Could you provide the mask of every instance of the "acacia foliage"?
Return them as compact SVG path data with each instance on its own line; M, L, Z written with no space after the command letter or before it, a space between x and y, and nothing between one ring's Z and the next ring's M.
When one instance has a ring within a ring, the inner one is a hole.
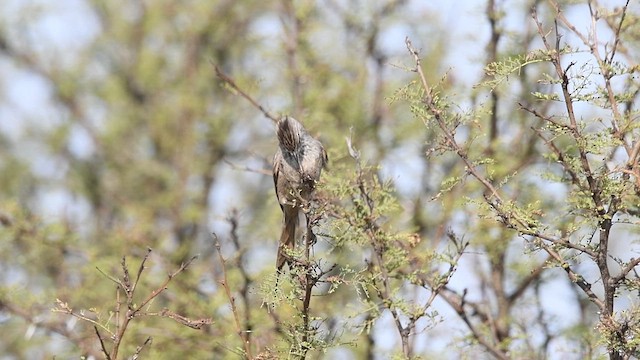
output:
M482 40L484 52L470 57L483 71L474 79L468 70L448 66L454 48L464 46L465 38L447 28L436 9L410 1L192 1L128 2L91 0L71 5L19 4L0 20L0 58L4 64L0 142L1 325L0 351L17 357L176 358L266 358L347 357L457 358L479 353L488 358L629 358L638 355L637 247L640 181L637 98L638 9L631 4L531 2L525 4L487 0L476 14L490 35ZM273 268L281 217L272 188L270 161L276 144L270 119L282 113L296 115L324 144L331 161L306 212L310 224L302 229L294 266L278 278ZM48 18L74 20L79 15L76 42L47 33Z

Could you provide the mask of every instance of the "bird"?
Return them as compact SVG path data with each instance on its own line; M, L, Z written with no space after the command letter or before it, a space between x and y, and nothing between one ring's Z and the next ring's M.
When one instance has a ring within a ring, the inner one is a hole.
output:
M291 258L286 254L295 248L295 235L299 211L309 203L322 170L328 164L328 156L321 142L311 136L300 122L291 116L283 116L277 121L276 130L278 142L278 148L275 154L273 164L273 176L276 196L284 216L276 263L276 267L279 273L286 263L291 269Z

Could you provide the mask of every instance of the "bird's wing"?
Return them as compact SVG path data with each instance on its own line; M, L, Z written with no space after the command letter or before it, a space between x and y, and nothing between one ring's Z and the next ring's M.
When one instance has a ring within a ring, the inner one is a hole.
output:
M274 187L279 206L280 205L281 209L283 209L282 203L280 202L280 198L278 188L278 181L281 171L283 157L279 149L274 156L273 167L273 173Z
M327 153L324 148L325 147L321 147L322 159L322 167L326 169L328 169L328 157Z

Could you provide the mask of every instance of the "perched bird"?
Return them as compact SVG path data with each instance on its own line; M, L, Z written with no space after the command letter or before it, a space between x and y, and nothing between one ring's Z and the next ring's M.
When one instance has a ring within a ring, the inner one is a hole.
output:
M326 166L328 159L327 155L320 141L310 136L302 124L292 117L284 116L278 121L276 130L279 146L274 157L273 170L273 175L276 195L281 208L284 214L284 221L279 244L276 266L278 271L287 263L291 263L284 248L293 249L295 245L295 234L299 210L310 201L317 181L319 180L322 168Z

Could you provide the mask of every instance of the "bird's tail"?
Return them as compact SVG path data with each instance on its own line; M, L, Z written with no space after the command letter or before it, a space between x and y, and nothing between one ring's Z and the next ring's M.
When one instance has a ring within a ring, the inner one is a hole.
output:
M286 262L288 264L291 269L291 261L289 253L295 248L295 237L296 227L298 220L298 209L290 206L284 206L284 221L278 249L276 267L279 272Z

